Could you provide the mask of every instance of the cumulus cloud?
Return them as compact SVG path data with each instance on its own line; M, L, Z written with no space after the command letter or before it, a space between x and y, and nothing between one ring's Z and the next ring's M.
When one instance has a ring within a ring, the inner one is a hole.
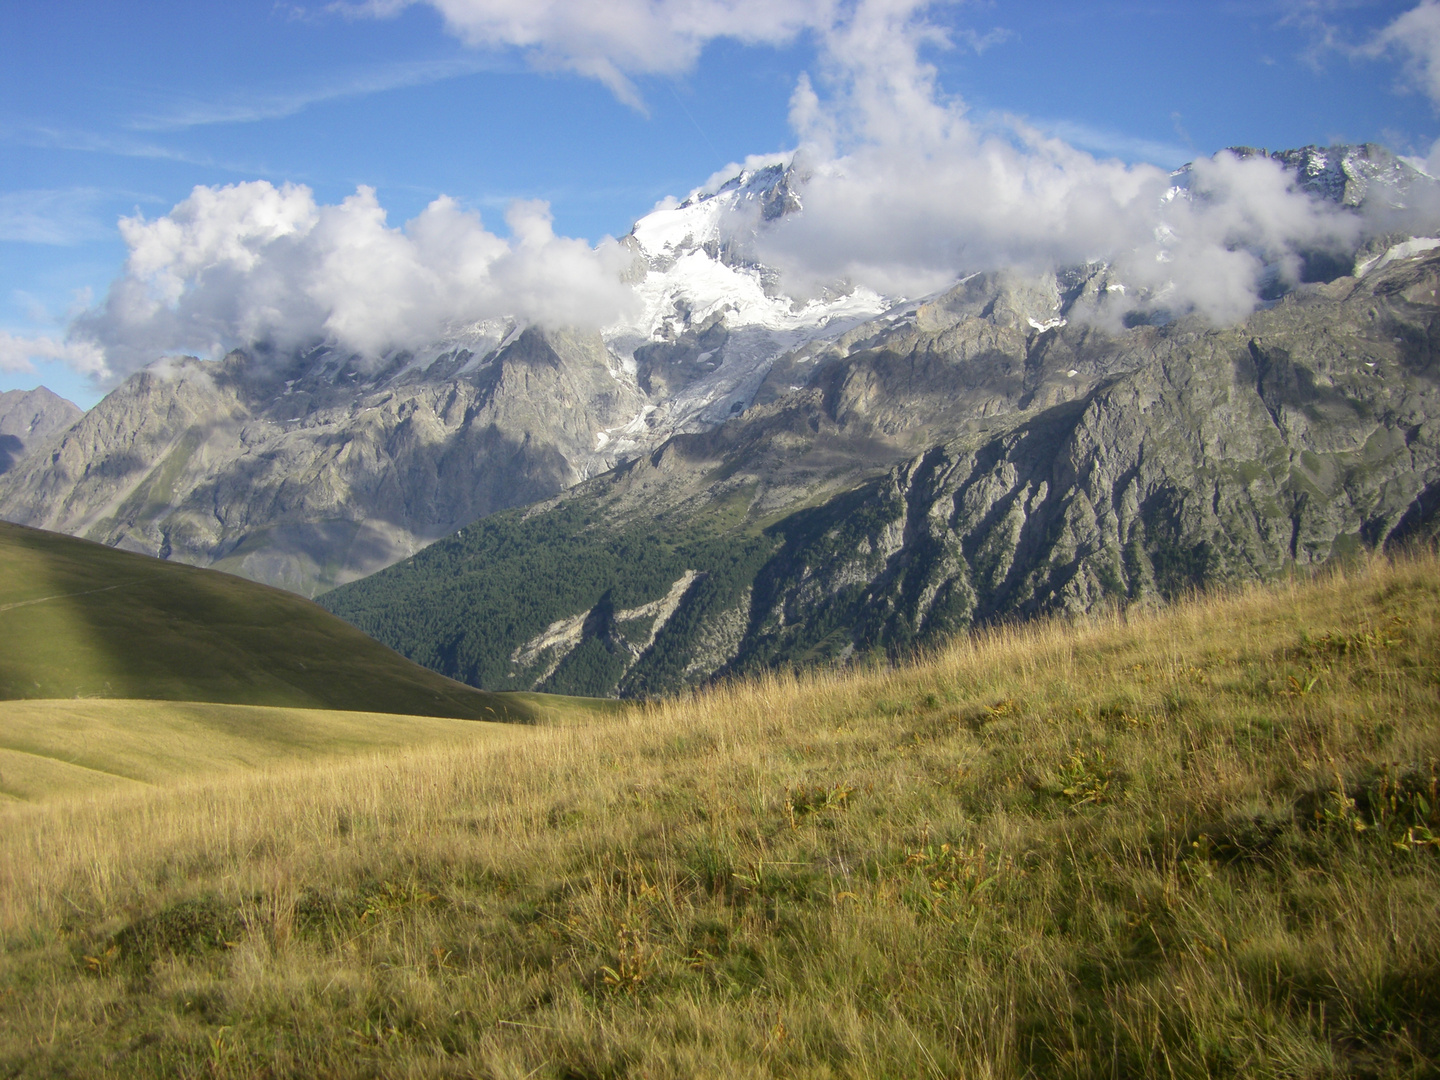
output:
M1226 155L1194 162L1181 193L1167 169L1097 158L1010 117L977 124L961 101L945 97L922 48L947 43L947 35L924 18L925 5L899 0L863 1L824 32L823 64L815 83L803 79L792 97L791 120L803 143L795 164L803 176L803 211L759 237L758 254L781 268L792 287L808 291L839 276L890 294L923 295L968 272L1006 267L1035 271L1106 261L1128 288L1111 296L1110 318L1142 305L1200 312L1224 323L1252 312L1267 278L1296 281L1302 250L1343 248L1355 241L1363 224L1354 216L1297 191L1277 162Z
M34 371L34 360L51 361L62 361L81 373L98 377L106 374L105 358L102 350L93 343L81 340L60 341L44 336L28 337L16 336L0 330L0 372L14 373Z
M598 326L618 319L634 299L619 277L628 256L614 240L596 246L555 235L546 203L516 202L506 216L509 238L487 231L478 215L442 196L402 228L390 227L373 190L363 186L339 205L319 205L305 186L257 181L221 187L198 187L168 214L153 220L126 217L119 226L130 251L123 276L113 283L103 304L72 323L71 338L102 347L112 373L125 374L168 352L185 351L214 356L235 345L264 339L284 348L324 339L366 356L434 341L451 328L485 318L509 316L545 326Z
M1398 54L1403 60L1406 76L1440 107L1440 0L1423 0L1418 6L1399 16L1381 30L1363 51L1372 57L1391 53Z
M330 7L353 15L390 16L422 2L438 10L453 33L473 46L525 49L539 66L571 70L600 80L629 105L643 107L630 76L642 74L676 74L690 69L707 42L724 36L748 44L778 45L792 40L802 31L830 26L840 3L835 0L608 0L602 4L591 0L343 0Z

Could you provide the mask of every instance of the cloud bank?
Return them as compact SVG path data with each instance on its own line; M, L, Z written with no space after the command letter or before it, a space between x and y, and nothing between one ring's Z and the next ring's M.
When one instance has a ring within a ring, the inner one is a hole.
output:
M505 217L512 236L506 239L486 230L480 217L442 196L402 228L390 227L372 189L364 187L338 205L318 205L308 187L256 181L220 187L198 187L168 214L157 219L123 218L119 227L130 251L123 276L113 283L103 304L72 323L71 339L102 346L107 366L101 378L124 375L167 353L185 351L214 357L235 344L264 340L285 348L324 339L366 356L434 341L456 326L491 317L511 316L544 326L600 326L619 319L635 300L619 277L630 256L612 239L595 246L555 235L546 203L515 202Z
M1268 159L1223 155L1193 163L1182 192L1166 169L1096 158L1011 118L981 125L970 118L962 101L946 99L920 49L946 43L946 36L909 3L863 3L827 31L819 88L803 79L791 102L791 121L802 141L796 167L809 177L802 190L803 210L760 239L757 252L804 292L839 276L885 293L915 296L938 290L963 273L1006 267L1036 271L1106 261L1126 291L1113 290L1108 303L1112 320L1146 304L1177 311L1196 310L1222 323L1252 312L1267 278L1298 281L1301 250L1345 249L1357 240L1364 225L1356 216L1294 190L1282 167Z
M385 16L422 1L438 9L453 32L476 46L525 49L538 62L592 75L625 99L638 101L630 76L684 71L716 37L773 45L810 32L817 45L817 69L798 83L790 101L803 210L758 233L757 255L782 271L787 288L801 295L843 279L894 296L924 296L973 271L1011 268L1036 272L1089 263L1109 263L1111 285L1088 317L1112 326L1137 309L1200 313L1220 323L1242 318L1256 307L1263 288L1298 280L1302 253L1345 253L1384 225L1297 192L1277 162L1224 155L1196 161L1181 182L1161 167L1098 158L1013 118L976 118L940 88L929 51L1001 44L1002 29L980 36L937 24L927 0L624 0L602 5L582 0L369 0L342 6L353 15ZM428 344L458 325L501 315L549 326L601 327L621 320L638 301L621 279L630 255L614 240L595 245L554 235L546 204L517 202L507 214L508 238L488 231L478 216L441 197L403 227L390 227L372 189L362 187L339 205L318 205L309 188L256 182L201 188L163 217L120 221L130 258L102 304L72 322L68 343L0 341L0 365L71 350L70 361L104 382L180 350L209 356L258 339L286 347L325 339L365 355ZM1425 0L1376 38L1376 50L1402 49L1428 77L1440 68L1440 0ZM1440 227L1440 213L1406 227ZM755 223L738 220L737 235L751 235Z

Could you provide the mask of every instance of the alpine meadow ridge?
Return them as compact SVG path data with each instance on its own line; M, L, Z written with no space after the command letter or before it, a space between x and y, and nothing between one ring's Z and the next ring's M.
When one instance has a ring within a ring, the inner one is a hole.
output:
M847 1076L1426 1077L1440 1067L1436 894L1440 881L1438 626L1440 567L1433 554L1180 602L1163 610L1014 624L954 640L917 664L756 676L602 717L577 717L366 757L271 765L150 789L0 808L1 1058L10 1076Z

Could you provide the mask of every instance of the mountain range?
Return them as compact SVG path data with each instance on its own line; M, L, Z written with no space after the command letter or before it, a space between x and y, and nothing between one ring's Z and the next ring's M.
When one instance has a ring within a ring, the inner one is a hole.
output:
M307 594L418 662L478 686L591 694L654 694L761 666L906 651L976 623L1049 611L1161 601L1191 587L1260 577L1428 533L1440 500L1434 348L1439 243L1404 233L1371 236L1358 250L1306 252L1302 285L1276 291L1249 320L1225 328L1159 311L1110 329L1072 317L1082 304L1121 286L1102 263L1047 273L981 272L936 295L912 301L840 286L800 303L747 242L803 206L803 179L780 160L650 213L624 239L642 309L626 323L593 333L494 322L465 327L428 349L366 359L323 345L286 353L256 342L216 363L184 358L154 363L0 477L0 515L174 560L217 567ZM1273 152L1301 189L1341 207L1402 209L1437 183L1381 148L1365 146Z
M1071 325L1035 329L1033 286L1004 275L976 277L937 299L777 360L746 413L709 432L682 436L547 503L487 518L390 569L321 597L322 604L421 663L476 685L585 693L658 694L728 673L882 651L896 656L980 622L1105 605L1159 602L1196 587L1255 579L1434 534L1440 502L1439 253L1394 258L1363 275L1303 287L1242 323L1222 330L1189 318L1110 335Z
M133 376L0 481L0 517L127 549L223 570L309 595L373 572L489 513L554 495L680 432L705 430L748 405L775 357L813 339L837 333L886 308L879 296L855 290L798 304L777 291L773 272L739 255L726 227L751 212L760 224L795 204L783 165L775 163L643 218L624 241L633 255L629 274L644 302L636 316L603 332L559 331L495 320L466 327L426 350L366 358L321 345L285 354L257 342L214 363L186 357L161 360Z

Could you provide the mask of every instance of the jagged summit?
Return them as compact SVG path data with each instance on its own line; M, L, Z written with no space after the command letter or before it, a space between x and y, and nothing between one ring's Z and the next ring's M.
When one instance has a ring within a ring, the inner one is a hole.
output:
M890 309L894 300L864 288L850 288L843 283L802 303L784 293L779 273L755 259L750 247L755 236L801 206L793 164L781 160L737 173L680 201L669 200L638 221L624 241L636 255L630 276L643 304L636 319L606 329L605 341L623 369L650 399L642 413L623 426L598 433L596 446L621 455L632 455L676 433L704 430L747 408L776 358L818 339L836 336Z
M546 330L509 317L462 325L427 346L367 358L323 342L288 352L253 343L220 363L168 358L133 376L72 427L43 440L0 481L0 517L200 565L211 565L310 594L374 571L482 516L551 497L613 468L659 455L676 438L738 429L727 421L817 393L871 419L885 436L917 423L917 408L883 385L850 385L863 353L895 353L927 369L943 354L926 420L938 438L952 421L958 386L976 384L972 411L987 422L1019 401L1074 394L1094 376L1082 354L1110 334L1086 314L1113 303L1140 312L1134 341L1144 349L1170 316L1100 262L1037 276L994 267L925 298L888 297L841 283L803 302L786 294L780 274L756 257L766 234L803 211L804 180L790 159L751 162L642 217L623 241L633 255L627 274L640 299L636 314L599 332ZM1440 183L1378 146L1236 151L1279 160L1307 191L1398 228L1383 229L1308 280L1372 279L1432 248L1436 241L1404 228L1406 207L1434 198ZM1172 197L1189 198L1190 170L1179 171Z
M668 201L638 221L624 241L636 254L634 277L644 308L635 321L612 328L607 334L621 351L635 334L654 340L672 340L693 327L722 320L727 327L756 326L775 331L814 331L842 319L874 316L889 306L889 301L871 290L846 288L842 282L824 296L801 303L783 293L778 273L756 260L749 246L756 234L801 207L793 165L780 161L758 169L741 170L711 191L699 189L682 202Z
M1275 151L1247 146L1233 146L1221 151L1242 159L1267 158L1276 162L1294 176L1294 186L1316 197L1355 210L1403 210L1409 208L1417 195L1422 194L1435 198L1440 191L1440 183L1410 162L1378 144L1364 143L1305 147ZM1177 189L1188 192L1193 174L1193 161L1172 173Z

